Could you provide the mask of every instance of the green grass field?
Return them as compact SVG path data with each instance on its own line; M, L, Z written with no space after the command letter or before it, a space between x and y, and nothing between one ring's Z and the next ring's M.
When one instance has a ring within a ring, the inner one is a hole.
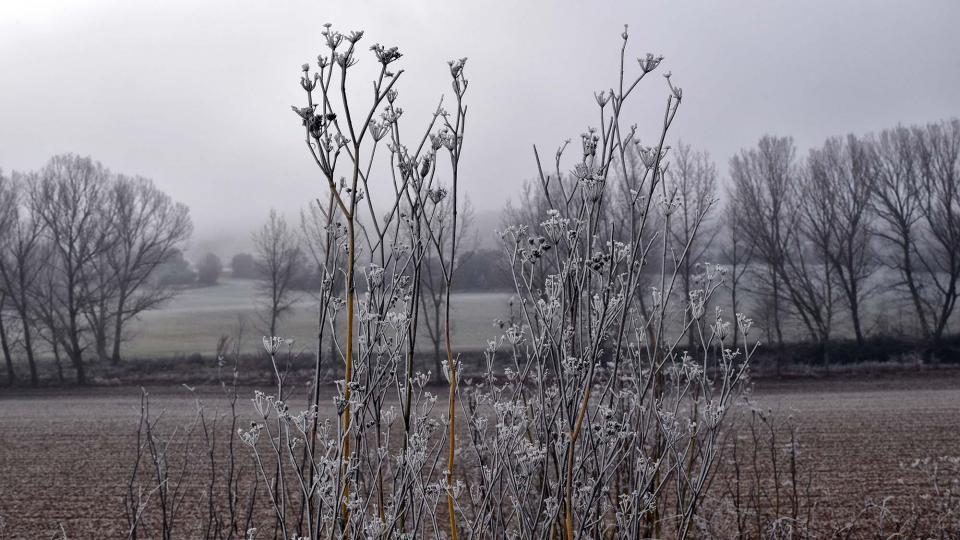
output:
M259 307L254 280L222 279L217 286L188 289L159 309L143 314L140 320L131 324L123 351L125 357L167 357L181 355L215 353L218 340L222 335L235 336L243 325L243 352L253 352L266 332ZM494 320L507 317L509 293L458 293L452 297L453 321L453 340L460 350L482 350L487 340L497 335ZM293 313L280 323L280 335L296 339L296 349L311 351L316 348L316 318L317 302L307 293L301 293ZM419 349L429 350L433 345L423 331L419 340Z

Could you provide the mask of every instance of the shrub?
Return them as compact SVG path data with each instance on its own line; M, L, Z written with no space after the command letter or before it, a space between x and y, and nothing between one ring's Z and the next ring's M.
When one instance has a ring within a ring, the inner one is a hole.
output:
M259 276L256 267L256 263L253 255L246 253L240 253L233 256L231 260L231 277L242 279L255 279Z
M197 265L197 283L204 286L215 285L222 271L222 264L219 258L215 254L207 253Z
M197 278L196 272L191 269L189 264L183 256L182 252L178 250L171 256L169 260L158 267L153 276L160 285L190 285L196 282Z

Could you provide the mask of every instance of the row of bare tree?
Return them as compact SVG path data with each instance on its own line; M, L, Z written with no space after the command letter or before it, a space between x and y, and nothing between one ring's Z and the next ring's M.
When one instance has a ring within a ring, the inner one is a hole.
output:
M780 359L786 356L784 342L798 338L785 330L791 322L802 327L820 350L822 362L830 362L830 342L836 340L840 324L850 326L859 350L863 348L878 310L894 310L890 301L904 301L912 324L903 330L920 339L926 359L934 359L941 348L960 292L960 120L954 119L921 126L890 128L877 134L831 138L802 159L791 137L764 136L754 148L746 149L730 159L728 183L721 185L717 168L708 154L681 143L671 150L662 193L655 202L669 218L668 234L654 242L666 242L674 256L651 262L651 277L662 267L676 273L685 299L699 288L708 262L721 262L728 274L726 282L733 310L755 313L767 325L769 338ZM615 178L616 197L601 218L616 239L627 241L638 217L629 212L645 168L641 150L628 152ZM529 184L517 206L507 206L505 222L535 223L555 204ZM722 212L707 212L720 204L720 190L725 190ZM691 333L688 346L693 351L695 338ZM735 324L733 344L741 334Z
M9 383L18 378L13 360L18 355L26 359L32 385L38 385L37 356L53 355L61 381L64 376L61 360L64 356L74 368L78 384L86 383L84 359L91 354L101 361L119 363L126 324L142 312L155 307L172 296L175 290L154 278L154 271L176 254L193 230L187 207L172 200L148 179L115 174L90 158L73 155L56 155L39 171L0 176L0 335Z
M745 150L731 160L727 218L735 237L752 251L759 288L772 302L771 322L777 346L782 350L784 317L797 317L823 352L823 362L829 361L829 347L840 317L847 317L860 350L866 335L865 309L893 309L890 305L878 305L882 300L905 299L911 307L917 336L923 340L926 357L934 359L948 330L957 299L960 279L960 120L955 119L921 126L892 128L875 135L831 138L801 161L791 138L763 137L756 148Z

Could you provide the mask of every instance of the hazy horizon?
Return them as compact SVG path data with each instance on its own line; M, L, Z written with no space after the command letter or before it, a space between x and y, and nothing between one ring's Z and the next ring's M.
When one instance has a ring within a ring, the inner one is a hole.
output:
M288 107L301 103L300 64L314 61L322 46L321 25L329 21L341 30L365 29L364 52L355 77L366 77L374 62L365 49L376 41L403 51L399 100L415 126L449 90L446 59L468 56L470 126L463 162L465 190L480 215L491 216L535 173L532 144L551 156L558 145L596 123L593 92L615 84L622 24L630 24L629 60L648 52L666 55L664 66L684 90L684 101L670 135L710 152L724 177L728 158L766 133L794 136L802 155L829 136L870 132L901 123L923 123L956 116L960 82L959 4L952 2L742 2L737 9L706 3L625 2L602 9L586 2L555 2L448 4L370 2L323 6L319 3L183 2L148 4L112 1L69 2L13 0L0 6L0 67L6 79L0 90L0 165L5 171L38 169L54 154L68 152L91 156L117 172L147 176L175 198L189 205L196 228L190 251L203 251L216 244L225 258L247 243L250 232L264 221L271 206L291 215L326 189L303 146L302 128ZM644 86L627 123L638 122L641 140L656 135L667 90L661 78Z

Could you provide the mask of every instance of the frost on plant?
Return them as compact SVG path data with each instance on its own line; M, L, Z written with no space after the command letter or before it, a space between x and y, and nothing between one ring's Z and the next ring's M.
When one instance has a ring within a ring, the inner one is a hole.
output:
M276 367L287 341L267 336L262 343L276 370L276 389L253 395L254 422L236 429L236 436L250 455L274 516L245 529L250 537L272 528L285 538L687 537L695 532L721 449L721 438L754 349L739 350L731 340L731 321L747 336L751 322L741 314L728 315L713 298L726 276L721 266L702 264L686 286L678 282L693 241L677 242L673 233L678 214L693 218L686 238L695 237L714 204L690 208L667 178L671 151L665 143L683 95L671 78L646 80L665 60L649 53L627 63L629 32L622 32L621 63L609 89L595 94L599 123L585 128L576 145L562 144L549 171L535 151L538 176L536 194L543 207L499 233L515 289L514 318L497 326L479 361L467 362L459 351L474 344L454 343L450 334L450 291L454 282L463 206L460 160L466 138L467 59L448 61L450 87L433 114L417 125L401 108L402 52L378 43L364 50L362 32L341 33L324 26L325 51L299 71L303 102L292 106L308 156L321 174L323 194L311 212L321 241L310 249L322 270L317 331L336 353L336 381L323 379L319 357L306 406L290 393ZM417 369L418 326L424 323L422 276L428 259L439 265L443 285L439 327L444 355L437 374ZM647 82L660 86L665 102L661 124L640 128L621 116L637 88ZM362 75L373 76L372 101L351 101L347 90ZM443 382L438 388L427 385L434 376Z

